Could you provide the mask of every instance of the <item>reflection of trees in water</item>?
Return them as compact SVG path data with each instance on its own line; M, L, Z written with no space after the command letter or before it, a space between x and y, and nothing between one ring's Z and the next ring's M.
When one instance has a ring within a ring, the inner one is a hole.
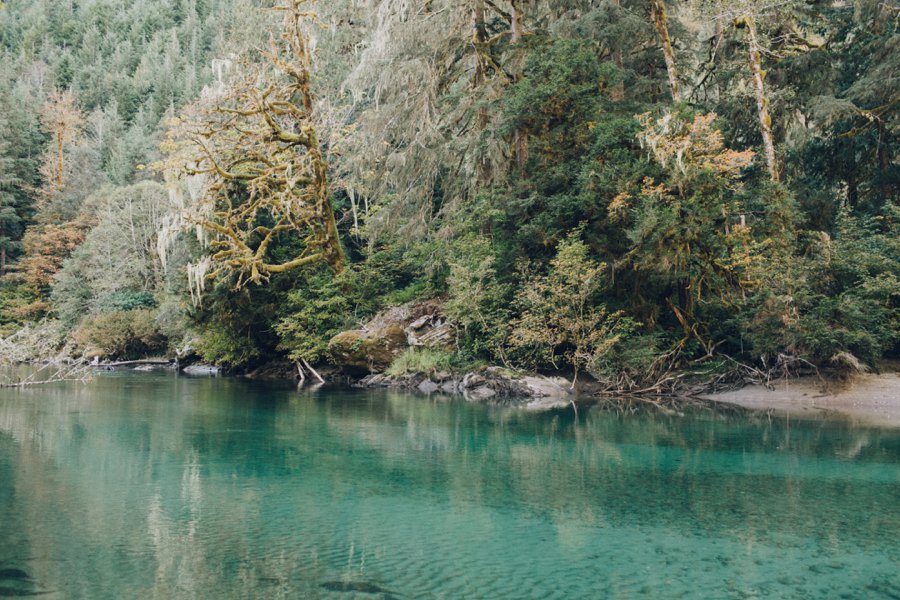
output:
M900 527L896 510L883 510L898 493L895 472L900 443L892 432L856 429L839 422L790 422L753 413L674 405L663 410L640 402L596 405L582 411L577 424L570 409L547 414L393 393L360 392L299 395L226 380L186 380L168 377L99 379L90 386L55 387L0 395L0 434L10 440L16 506L30 555L58 555L60 530L83 543L77 559L96 581L113 581L124 575L113 571L153 563L149 572L128 574L148 598L204 592L227 581L235 595L261 589L295 595L342 563L346 577L364 576L366 563L383 559L381 546L334 508L358 498L370 499L358 506L360 521L373 522L397 500L412 498L440 513L459 512L478 530L498 528L497 511L520 511L552 523L560 544L576 549L587 543L585 524L596 526L639 524L709 532L752 544L786 532L842 541L881 538ZM38 574L52 587L66 584L59 567L47 562ZM300 529L306 523L318 524L313 532Z
M357 428L358 414L345 405L329 419L330 430L364 444L373 439L381 459L367 475L376 480L401 467L414 490L444 478L450 495L493 506L516 505L565 523L638 522L680 523L749 541L793 531L799 535L857 537L856 528L896 530L900 523L894 513L874 517L868 512L898 489L886 465L878 460L897 461L900 445L890 431L855 429L850 423L823 421L795 422L737 408L716 409L693 402L658 407L636 400L599 404L590 408L577 426L569 411L540 415L518 410L462 405L394 394L379 409L380 422L390 425L362 435ZM407 460L436 440L450 447L427 461ZM854 470L862 485L849 485L843 478L846 457L855 456ZM848 502L860 508L856 515L842 515Z

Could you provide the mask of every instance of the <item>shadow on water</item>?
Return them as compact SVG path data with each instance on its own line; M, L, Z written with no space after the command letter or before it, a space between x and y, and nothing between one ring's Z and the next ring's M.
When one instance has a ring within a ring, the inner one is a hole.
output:
M351 582L339 581L329 581L321 584L319 587L327 591L335 592L372 594L377 595L386 600L398 598L394 593L375 583L355 581Z
M40 589L27 572L19 568L11 567L0 568L0 598L25 597L30 597L41 596L54 593L55 592Z

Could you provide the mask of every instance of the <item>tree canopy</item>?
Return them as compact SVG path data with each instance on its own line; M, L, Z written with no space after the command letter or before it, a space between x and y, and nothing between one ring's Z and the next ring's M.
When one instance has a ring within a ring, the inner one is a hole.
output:
M9 0L0 13L0 100L9 108L0 119L0 323L3 333L40 321L69 331L69 352L139 353L192 345L211 361L246 368L278 357L328 361L328 339L388 307L416 301L439 302L455 328L454 361L497 362L539 369L565 366L622 388L643 389L692 364L716 371L734 363L768 372L796 367L876 368L882 358L898 355L898 156L898 12L894 5L876 0L751 2L742 0L431 0L427 1L195 0L69 2ZM142 327L116 334L131 315Z

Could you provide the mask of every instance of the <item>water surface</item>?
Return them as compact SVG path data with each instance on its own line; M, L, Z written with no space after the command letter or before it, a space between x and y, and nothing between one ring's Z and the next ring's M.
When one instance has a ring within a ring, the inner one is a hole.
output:
M541 414L396 393L337 390L301 393L289 387L224 379L194 379L165 375L112 374L85 385L59 385L23 390L0 390L0 597L41 593L41 598L436 598L900 598L900 432L831 420L796 421L743 412L582 409L577 423L570 411Z

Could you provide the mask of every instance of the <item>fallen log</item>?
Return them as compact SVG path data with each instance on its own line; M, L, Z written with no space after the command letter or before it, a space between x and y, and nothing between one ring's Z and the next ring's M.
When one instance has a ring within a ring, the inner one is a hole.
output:
M108 367L142 366L144 365L149 366L170 366L175 364L175 361L166 359L138 359L140 360L123 361L99 363L91 366Z

